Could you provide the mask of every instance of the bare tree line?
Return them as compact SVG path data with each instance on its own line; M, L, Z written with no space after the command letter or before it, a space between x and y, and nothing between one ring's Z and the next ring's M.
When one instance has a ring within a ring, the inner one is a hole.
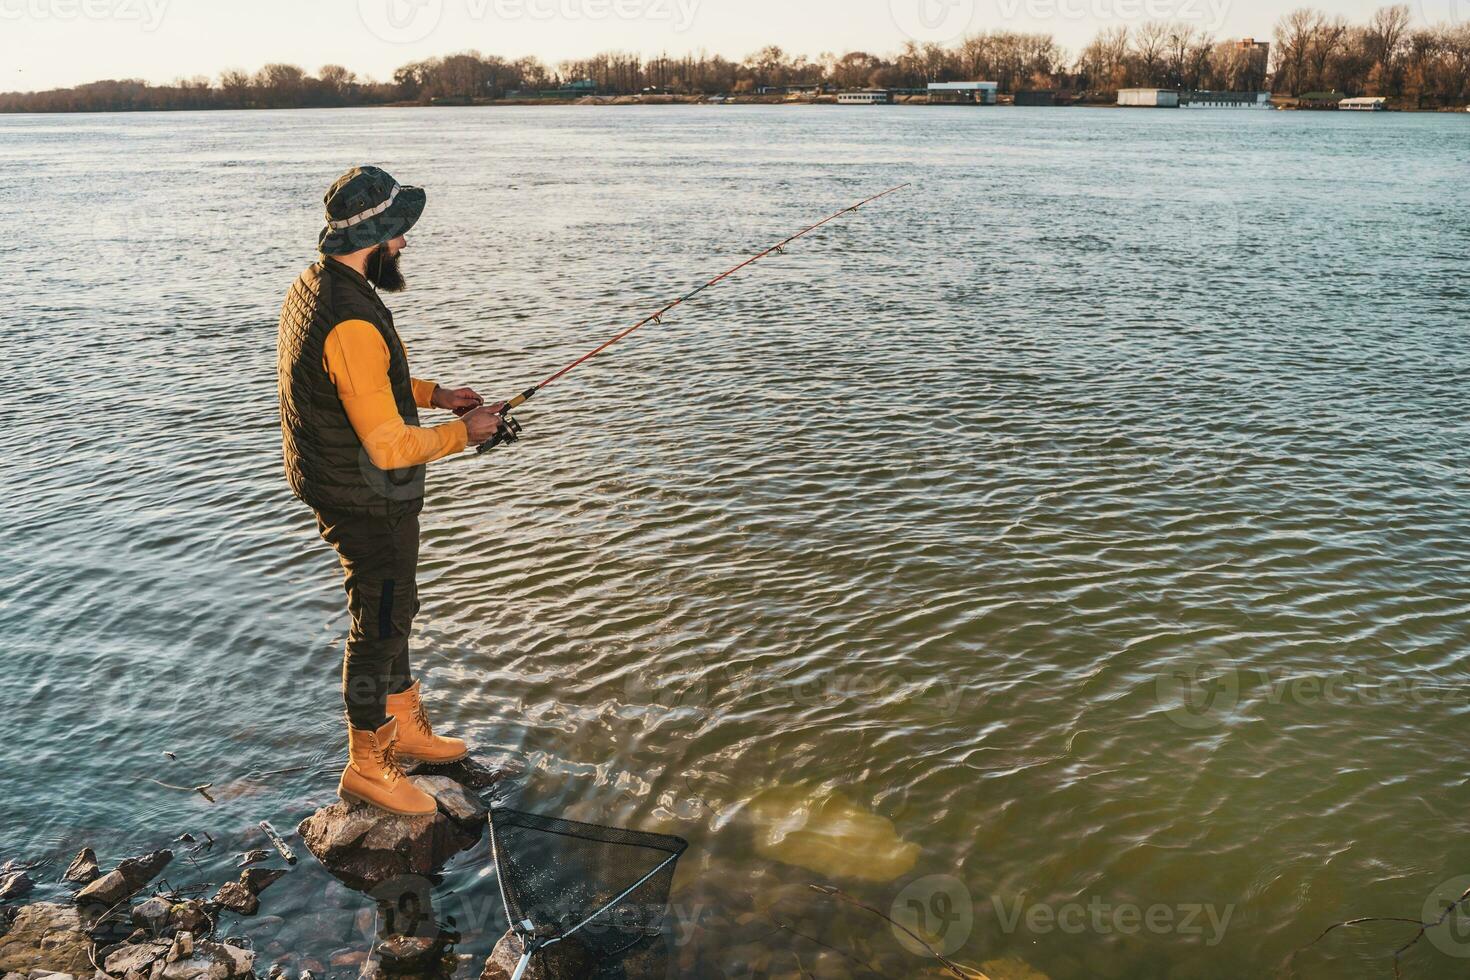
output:
M1268 90L1293 96L1315 91L1388 96L1420 109L1470 102L1470 24L1414 28L1407 5L1381 8L1362 26L1311 8L1293 9L1276 24L1268 62L1266 45L1219 39L1189 24L1156 22L1102 29L1074 59L1049 34L990 31L967 36L952 46L910 43L891 57L860 51L807 58L771 45L738 62L703 52L677 57L610 52L549 67L532 56L512 60L470 51L403 65L388 83L361 78L339 65L326 65L314 76L293 65L269 64L253 74L230 69L213 81L200 77L157 86L137 80L111 80L43 92L0 94L0 112L38 112L321 107L502 99L517 93L543 92L589 79L601 94L622 95L651 91L688 95L740 94L795 86L923 88L930 82L981 79L999 82L1001 92L1057 88L1103 97L1119 88L1136 86L1237 91Z

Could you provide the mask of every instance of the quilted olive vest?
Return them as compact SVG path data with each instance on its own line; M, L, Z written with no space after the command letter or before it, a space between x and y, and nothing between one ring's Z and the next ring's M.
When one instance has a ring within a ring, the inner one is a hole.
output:
M332 330L343 321L355 319L373 323L381 333L390 353L389 378L399 413L410 427L419 424L406 351L394 328L392 315L363 276L337 261L323 259L307 268L293 284L282 308L278 334L278 386L286 476L294 493L314 509L344 515L391 517L419 512L423 506L424 466L385 471L374 465L353 429L325 365L325 344Z

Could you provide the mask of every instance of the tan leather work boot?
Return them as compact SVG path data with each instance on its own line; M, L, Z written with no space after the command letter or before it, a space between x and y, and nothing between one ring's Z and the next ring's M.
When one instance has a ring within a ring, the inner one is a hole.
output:
M349 761L339 784L339 796L349 802L365 803L395 814L417 816L433 814L437 808L434 798L411 783L400 766L396 755L397 721L392 717L376 732L349 727Z
M461 739L435 735L425 712L421 698L420 682L416 680L407 691L388 696L386 712L399 720L400 726L396 750L400 757L430 764L444 764L464 759L468 754L467 744Z

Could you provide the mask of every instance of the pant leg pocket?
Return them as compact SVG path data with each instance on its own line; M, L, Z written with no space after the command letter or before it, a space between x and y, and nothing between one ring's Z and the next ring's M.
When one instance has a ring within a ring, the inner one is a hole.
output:
M415 582L412 578L404 579L388 579L383 582L378 611L378 636L384 640L402 636L408 636L420 605Z

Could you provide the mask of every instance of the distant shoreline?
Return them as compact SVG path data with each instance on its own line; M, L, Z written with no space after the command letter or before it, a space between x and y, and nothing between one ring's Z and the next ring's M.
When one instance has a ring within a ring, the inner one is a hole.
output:
M55 116L82 115L123 115L145 113L189 113L212 112L234 113L393 109L500 108L643 106L695 105L716 108L728 106L828 106L856 111L884 106L840 105L835 97L798 99L755 96L733 96L722 99L705 96L657 95L653 96L586 96L575 99L531 99L457 100L429 103L410 101L351 106L266 107L262 106L216 107L163 107L65 110L0 109L0 116L42 115ZM973 111L1019 108L1067 109L1074 108L1129 109L1145 112L1148 107L1119 106L1115 101L1081 99L1051 106L1016 106L1013 102L1004 101L992 106L936 104L921 98L898 98L887 107L921 107L951 110L967 109ZM1386 111L1422 114L1460 114L1470 112L1470 106L1418 108L1390 104ZM1318 112L1340 111L1331 109L1314 109L1281 104L1264 111Z

